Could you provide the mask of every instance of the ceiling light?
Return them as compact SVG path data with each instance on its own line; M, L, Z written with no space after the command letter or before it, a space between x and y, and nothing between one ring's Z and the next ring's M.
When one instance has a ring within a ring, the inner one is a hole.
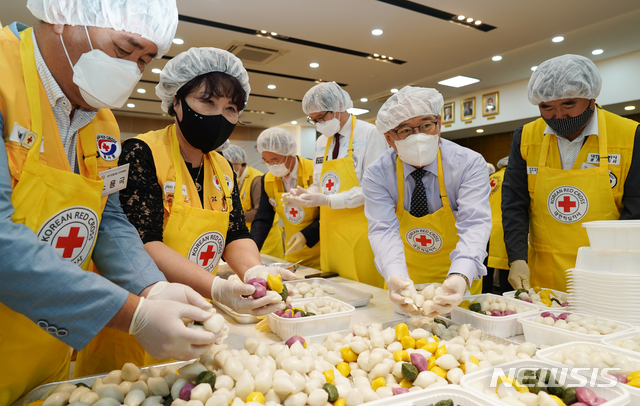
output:
M593 50L592 53L594 55L599 55L603 53L604 51L601 49L595 49L597 50Z
M360 101L363 102L368 102L368 99L366 98L361 98Z
M351 108L347 109L347 112L356 116L359 115L364 114L369 112L370 111L366 109L354 108Z
M393 57L388 57L388 60L393 60Z
M468 18L467 17L466 22L470 23L474 21L474 19L472 18Z
M271 32L270 35L275 36L279 35L275 32Z
M272 90L275 89L276 89L276 85L271 84L267 86L267 88Z
M383 30L379 29L375 29L371 31L372 35L378 36L382 34L383 34Z
M389 91L391 91L391 93L397 93L399 90L397 88L393 88Z
M374 53L373 56L377 58L378 56L379 58L379 54Z
M632 105L628 105L630 106L625 106L625 108L623 108L627 111L630 111L635 109L636 107Z
M262 34L266 34L269 32L265 30L261 30L260 33Z
M482 133L485 131L482 129L477 129L476 132L478 133Z
M537 66L532 66L531 69L531 71L537 71L535 70L539 67Z
M180 38L175 38L171 41L175 44L180 45L184 44L184 40Z
M475 25L481 25L482 24L481 20L476 20L475 23Z
M479 79L472 78L464 76L458 76L451 78L438 82L438 84L457 88L462 87L476 83L480 81Z
M162 70L158 68L153 68L151 71L151 72L156 74L160 74Z
M493 61L498 61L502 60L502 56L498 55L494 56L492 58Z
M138 88L137 91L137 92L142 94L146 93L146 90L142 88Z
M319 64L315 62L311 62L309 66L312 68L318 68L319 66Z
M462 15L460 15L456 18L461 21L465 19L466 17Z
M565 37L559 36L552 38L552 42L557 43L561 42L565 39L563 38Z
M381 55L381 58L385 59L387 57L385 55Z
M135 104L133 103L128 103L126 106L130 108L135 108Z
M293 120L295 121L291 121L292 126L293 125L296 125L297 123L297 121Z

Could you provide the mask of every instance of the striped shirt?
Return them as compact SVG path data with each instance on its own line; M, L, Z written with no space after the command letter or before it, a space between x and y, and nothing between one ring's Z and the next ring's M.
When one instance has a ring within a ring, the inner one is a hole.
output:
M76 148L78 131L90 123L98 112L96 111L89 111L79 108L72 110L72 105L57 83L46 64L39 50L34 32L32 31L36 64L37 69L52 108L64 149L71 167L78 174L76 162Z
M561 157L561 166L563 170L571 170L573 167L582 147L588 136L593 134L599 137L598 126L597 110L596 110L580 135L575 140L571 141L563 137L557 136L558 149ZM545 129L545 134L556 134L548 125Z

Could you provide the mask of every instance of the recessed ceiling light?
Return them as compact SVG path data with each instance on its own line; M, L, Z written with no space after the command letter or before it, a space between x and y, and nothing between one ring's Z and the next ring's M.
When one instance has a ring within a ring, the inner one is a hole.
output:
M175 44L180 45L184 44L184 40L180 38L175 38L171 41Z
M597 50L593 50L592 53L594 55L599 55L603 53L604 51L601 49L595 49Z
M466 17L464 15L460 15L456 18L459 18L457 19L461 21L464 20Z
M498 55L494 56L492 58L493 61L499 61L503 59L502 56Z
M474 21L474 19L472 18L468 18L467 17L466 22L470 23Z
M372 35L378 36L382 34L383 34L383 30L379 29L375 29L371 31Z
M636 107L632 105L628 105L630 106L625 106L625 108L623 108L627 111L630 111L635 109Z
M312 68L318 68L319 66L319 64L315 62L311 62L309 66Z
M359 115L364 114L369 112L370 111L366 109L354 108L351 108L347 109L347 112L356 116Z
M565 39L563 38L565 37L559 36L552 38L552 42L557 43L561 42Z
M267 88L272 90L275 89L276 89L276 85L271 84L267 86Z
M463 76L458 76L451 78L438 82L438 84L457 88L462 87L476 83L477 83L481 80L464 76Z
M475 23L475 25L481 25L482 24L481 20L476 20Z
M151 71L153 72L151 73L160 74L162 70L158 68L154 68Z
M478 133L482 133L485 131L482 129L477 129L476 132Z
M135 108L135 104L133 103L127 103L127 104L126 106L130 108Z
M375 57L379 57L379 54L374 53L373 56Z
M535 70L539 67L537 66L532 66L531 69L531 71L537 71Z
M266 34L269 32L266 30L261 30L260 33L262 34Z
M273 36L276 36L279 35L275 32L274 32L269 33Z
M137 92L142 94L146 93L146 90L142 88L138 88L137 91Z
M360 101L363 102L368 102L368 99L366 98L361 98Z
M296 125L297 123L297 121L293 120L295 121L291 121L292 126L293 125Z
M397 93L399 90L397 88L393 88L389 91L391 91L391 93Z
M395 58L392 57L388 57L388 60L392 60Z

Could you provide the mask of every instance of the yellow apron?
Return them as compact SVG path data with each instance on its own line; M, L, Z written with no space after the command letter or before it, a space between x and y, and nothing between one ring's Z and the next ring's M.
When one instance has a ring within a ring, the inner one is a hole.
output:
M488 267L507 270L509 269L508 258L504 241L504 233L502 223L502 213L501 209L502 195L502 184L504 179L505 167L490 176L490 182L491 190L489 198L492 215L492 227L489 244L488 261Z
M381 288L384 280L375 267L373 253L368 238L368 224L364 212L364 205L356 208L334 209L323 205L320 209L320 225L321 267L324 272L337 272L340 276ZM360 185L355 172L353 156L353 137L356 120L352 115L352 127L348 150L348 157L327 161L327 154L333 137L328 138L323 161L320 184L320 191L326 195L330 195L347 191Z
M584 146L572 170L565 170L546 167L549 148L551 141L557 142L555 135L550 134L544 135L538 162L534 197L532 201L530 235L529 266L531 271L531 284L561 291L566 291L566 270L574 267L578 248L584 246L590 246L585 229L581 226L583 222L599 220L618 220L620 215L613 198L609 169L608 157L607 128L602 110L598 108L599 137L590 136L588 142L597 137L599 144L600 162L598 167L579 169L581 163L586 161L586 150Z
M274 218L272 227L260 251L260 253L273 256L277 258L284 258L284 244L282 235L283 231L279 224L279 218L277 214ZM244 180L242 186L239 191L244 213L252 209L251 186L255 178L258 177L263 176L263 173L252 167L248 166L246 168L247 173ZM251 223L247 221L246 225L249 230L251 229Z
M229 183L233 178L231 169L226 160L216 152L210 152L204 161L204 193L206 209L202 208L196 187L180 154L179 146L175 131L175 124L164 129L137 136L146 142L152 150L159 180L165 192L165 221L163 231L163 242L172 249L213 273L224 250L229 221L229 214L232 207ZM74 370L74 378L108 372L115 369L121 369L124 363L131 362L141 366L170 361L156 359L148 355L133 336L117 330L106 328L79 353ZM181 193L175 194L176 185L182 185L187 194ZM173 187L167 187L167 182L173 182ZM217 182L224 177L228 182ZM179 166L181 171L175 171Z
M396 211L400 226L400 233L404 246L405 257L410 277L414 284L443 282L446 278L451 265L450 254L456 247L459 238L457 234L456 221L446 191L440 150L438 150L437 158L438 170L438 179L442 208L434 213L419 217L414 216L404 209L404 198L405 194L403 164L398 156L396 164L398 189L398 200ZM473 294L481 294L482 286L482 279L473 282L469 290Z
M285 192L281 176L276 178L273 174L269 173L264 177L264 187L270 202L276 213L276 217L280 216L283 220L286 243L295 234L302 231L319 216L319 207L308 207L294 206L283 204L281 195ZM310 248L305 244L302 250L296 253L285 256L286 261L294 263L300 261L301 265L316 269L320 269L320 244L318 243ZM302 158L297 155L298 163L298 168L297 185L307 189L312 181L313 169L313 164L311 160Z
M84 163L78 162L83 175L74 174L69 165L67 171L40 164L40 149L43 137L43 118L41 99L47 99L44 89L39 87L40 82L36 67L31 29L21 32L20 53L31 117L31 132L24 137L34 137L27 153L20 179L13 191L12 202L15 211L12 221L24 224L36 233L40 242L51 244L62 256L86 270L89 265L98 230L102 209L101 193L104 183L98 175L96 135L92 123L79 132L79 142L83 146ZM0 371L0 405L10 404L27 391L39 385L68 378L70 351L69 347L25 317L0 303L0 357L4 366ZM61 143L59 135L47 133L47 148L54 148ZM45 119L55 122L51 108Z

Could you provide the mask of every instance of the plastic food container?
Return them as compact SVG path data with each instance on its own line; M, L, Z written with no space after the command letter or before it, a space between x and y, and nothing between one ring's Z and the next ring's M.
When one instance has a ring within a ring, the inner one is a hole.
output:
M335 294L323 294L323 297L332 297L347 303L355 307L360 307L368 305L369 301L373 296L371 293L365 292L340 283L333 282L323 278L307 278L309 279L302 280L284 281L285 285L290 286L305 282L311 284L318 283L322 286L329 286L335 289Z
M333 313L307 317L293 318L285 318L277 316L272 313L267 316L270 330L277 335L283 340L287 340L292 336L298 334L304 336L316 335L334 331L349 330L352 317L355 312L355 307L339 300L329 297L321 298L326 301L337 302L343 305L344 311ZM308 298L295 300L291 302L292 307L302 307L306 304L319 298Z
M488 389L495 373L498 376L511 374L510 370L527 369L537 370L543 368L551 369L558 368L558 364L541 360L529 359L527 360L519 360L499 365L495 367L482 370L463 376L460 383L462 388L472 392L494 405L508 405L506 403L479 392L474 387L479 383ZM630 394L624 387L625 385L619 384L612 387L600 387L596 384L595 386L587 386L595 392L597 396L609 400L601 406L622 406L630 404ZM580 383L580 379L567 374L563 385L576 386ZM607 384L609 382L603 378L598 378L597 383ZM558 381L561 381L561 375L559 372L556 376Z
M512 299L518 300L521 302L525 302L523 300L515 299L515 295L516 291L510 291L508 292L504 292L503 295L504 297ZM538 308L548 310L554 309L554 310L559 308L556 308L548 307L542 304L530 303ZM543 290L548 290L552 292L557 295L560 294L567 296L567 301L568 299L568 295L567 293L551 289L544 288L540 288ZM570 305L568 306L561 309L569 309Z
M591 247L579 247L577 256L575 268L587 271L606 273L628 274L633 275L640 275L640 251L601 250L597 250Z
M631 361L640 362L640 355L632 355L626 352L622 349L616 349L611 347L611 346L600 343L580 342L573 342L559 345L540 350L537 351L535 356L537 359L558 365L564 365L548 359L549 356L557 351L561 351L567 348L573 348L582 344L588 345L597 349L600 351L608 351L615 356L616 355L624 355ZM640 405L640 388L636 388L625 384L619 384L615 387L622 387L630 393L631 405ZM591 376L591 371L583 371L582 374L586 376Z
M625 353L625 355L636 357L640 357L640 352L634 351L630 349L626 349L619 346L614 343L617 341L626 340L630 340L634 338L640 334L640 329L633 329L635 330L625 332L615 336L616 337L610 337L609 335L602 337L601 342L605 345L611 347L611 348Z
M521 325L517 320L519 316L531 314L539 312L539 308L529 303L517 299L503 298L507 301L517 302L518 305L532 310L507 316L489 316L458 307L454 308L451 313L452 320L463 324L468 324L489 334L499 337L510 337L524 333ZM480 294L482 295L471 296L467 299L471 301L477 301L483 297L489 296L500 297L502 296L490 294Z
M582 224L586 229L591 247L597 250L627 250L640 251L640 220L616 220L612 221L598 221L586 222Z
M414 406L421 406L434 404L439 401L444 400L451 399L455 405L464 406L491 406L495 404L481 397L474 392L462 388L456 385L448 385L440 387L429 388L387 398L367 403L366 406L382 406L391 405Z
M600 343L603 337L618 337L634 329L633 325L617 321L598 317L598 321L610 321L624 328L624 331L603 335L591 335L563 329L557 327L535 322L534 319L544 312L536 312L538 313L525 315L518 317L518 322L522 324L525 340L534 343L539 347L544 346L551 346L578 341ZM567 312L563 310L547 310L545 311L556 315ZM592 315L588 315L572 312L568 312L581 317L593 317Z

